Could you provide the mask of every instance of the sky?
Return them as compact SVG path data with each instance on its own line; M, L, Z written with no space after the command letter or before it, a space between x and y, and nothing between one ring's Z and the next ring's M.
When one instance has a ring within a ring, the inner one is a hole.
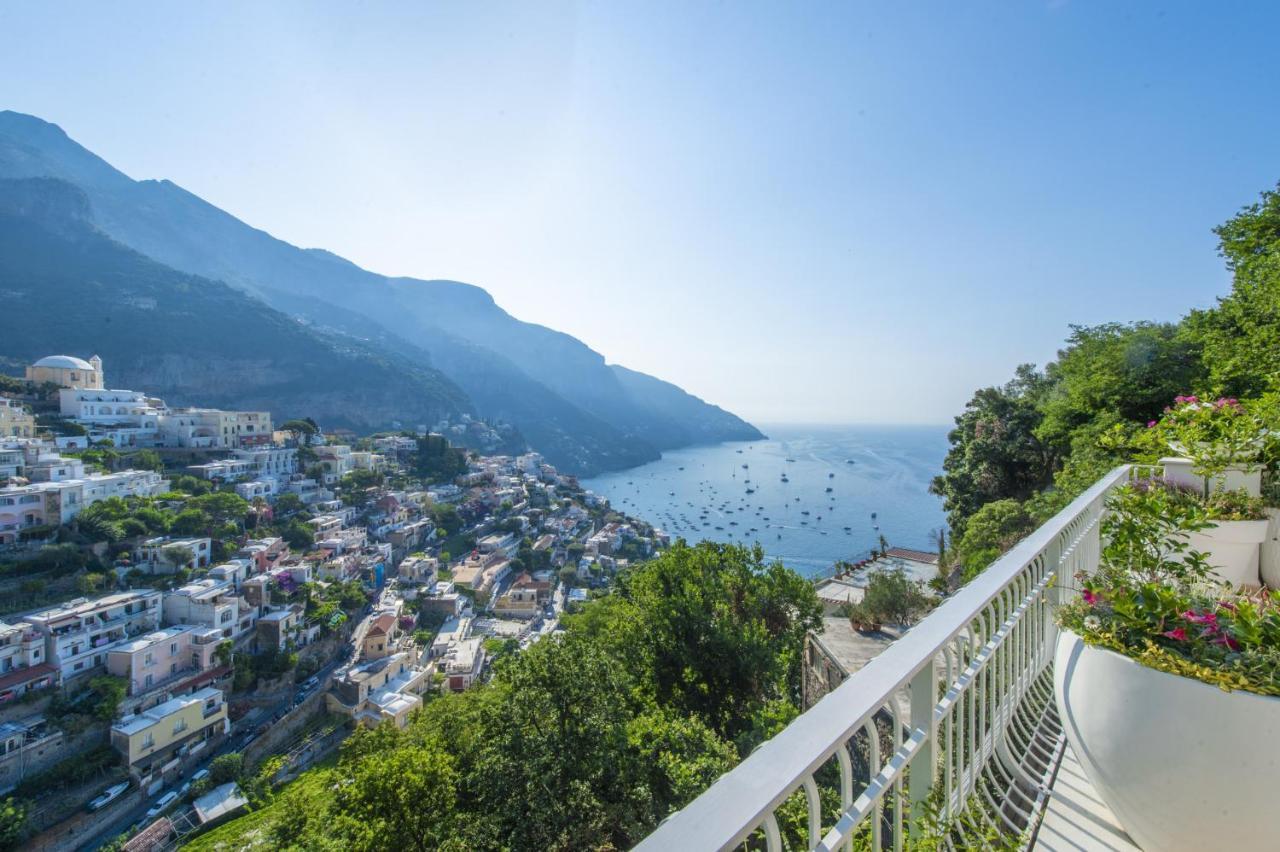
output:
M295 3L266 3L7 3L0 6L0 106L44 117L133 178L168 178L257 227L300 246L327 248L381 274L462 280L484 287L514 316L569 332L617 363L662 377L756 422L946 423L977 388L1006 381L1018 363L1050 361L1072 324L1175 319L1230 288L1210 229L1280 180L1280 6L1270 3L899 2Z

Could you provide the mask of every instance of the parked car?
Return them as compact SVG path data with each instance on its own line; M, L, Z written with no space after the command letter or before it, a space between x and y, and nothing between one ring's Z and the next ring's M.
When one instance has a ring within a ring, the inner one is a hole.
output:
M203 768L192 774L191 782L195 782L201 780L209 776L209 769Z
M147 811L146 816L148 820L154 819L161 815L178 797L177 791L169 791L159 798L151 809Z
M129 788L129 782L123 782L110 787L88 804L87 809L91 812L98 811L118 798Z

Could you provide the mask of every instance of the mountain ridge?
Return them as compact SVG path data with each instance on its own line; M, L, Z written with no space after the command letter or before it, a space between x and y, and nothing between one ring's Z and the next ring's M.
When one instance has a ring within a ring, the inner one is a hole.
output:
M133 180L41 118L0 111L0 177L58 176L82 187L89 196L96 225L118 241L179 270L223 282L250 293L288 314L302 315L301 302L312 300L335 307L326 320L337 330L359 337L384 329L383 344L393 337L421 351L471 396L484 417L507 417L540 450L549 440L561 446L552 453L570 469L584 473L629 466L656 458L661 450L693 442L758 439L763 435L741 418L689 395L672 396L663 380L637 381L629 370L627 385L602 355L568 334L511 317L483 288L457 281L380 276L322 248L298 248L250 225L169 180ZM516 401L502 396L504 389L524 395Z

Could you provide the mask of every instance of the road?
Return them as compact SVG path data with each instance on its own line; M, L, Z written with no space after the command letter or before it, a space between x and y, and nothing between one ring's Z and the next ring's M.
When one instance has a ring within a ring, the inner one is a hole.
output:
M266 708L266 712L256 716L254 723L246 725L243 730L233 730L230 736L212 753L204 761L190 767L188 771L153 795L145 797L140 803L109 817L110 821L95 835L81 844L78 848L82 852L91 852L133 827L141 820L159 797L169 790L179 789L199 769L206 768L217 757L228 753L242 751L256 736L255 732L262 723L255 720L262 719L271 720L296 706L296 693L292 693L276 705ZM320 679L316 688L320 690L327 689L333 672L343 664L341 659L328 664L317 673ZM178 805L171 813L174 817L184 809L190 809L190 805Z

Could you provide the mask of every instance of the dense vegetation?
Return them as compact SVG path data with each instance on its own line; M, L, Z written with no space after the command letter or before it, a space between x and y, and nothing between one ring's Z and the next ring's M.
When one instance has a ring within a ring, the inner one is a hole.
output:
M765 564L760 550L731 545L679 543L652 561L621 573L614 595L589 603L579 615L567 617L567 631L500 660L493 681L466 693L431 699L403 732L388 726L352 735L335 766L316 770L280 791L263 809L197 842L196 848L354 849L533 849L628 848L796 714L803 635L820 622L820 609L811 585L779 564Z
M1055 361L1042 370L1023 364L1008 385L978 390L956 421L942 475L934 479L933 490L945 499L957 557L970 577L1112 467L1156 448L1144 446L1144 431L1180 393L1246 398L1280 387L1280 191L1272 191L1215 230L1222 255L1233 275L1232 291L1209 310L1193 311L1178 323L1114 323L1093 327L1076 327Z

